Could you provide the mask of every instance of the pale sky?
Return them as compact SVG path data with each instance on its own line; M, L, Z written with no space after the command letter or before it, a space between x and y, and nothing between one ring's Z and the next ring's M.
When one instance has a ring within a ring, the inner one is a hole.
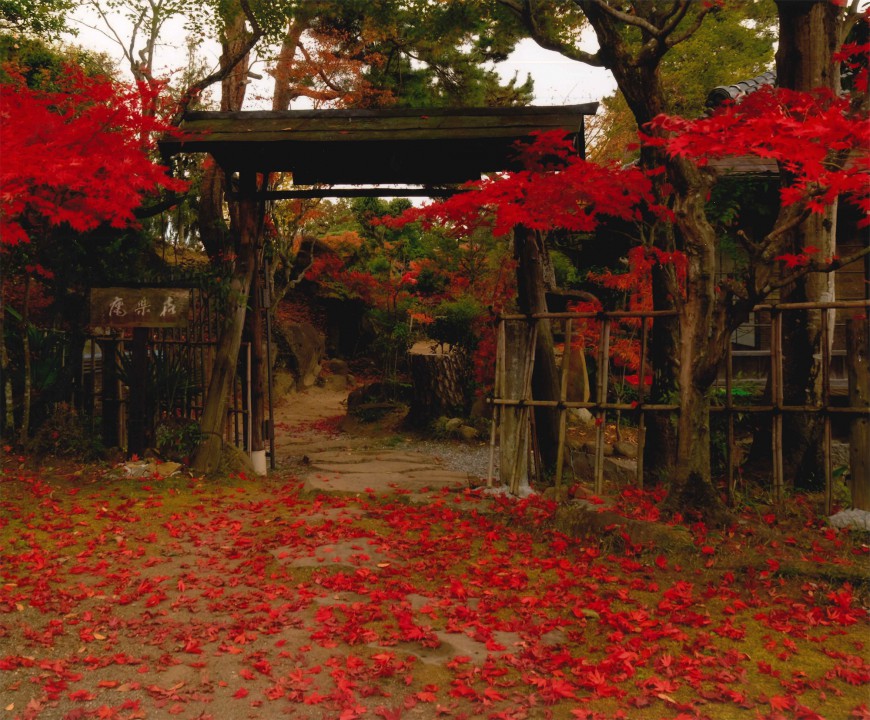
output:
M565 105L597 101L613 92L616 84L609 72L570 60L554 52L544 50L531 40L523 40L508 60L497 67L502 78L509 79L517 72L519 82L524 82L527 73L532 75L535 88L535 105ZM93 12L83 5L71 15L72 23L80 32L71 42L87 48L106 52L118 59L121 67L126 68L118 44L104 34L88 27L88 25L105 28ZM161 38L166 43L157 50L156 65L157 75L185 64L185 33L180 23L168 24ZM246 109L269 109L268 101L264 100L259 106L255 99L257 95L268 96L269 91L267 83L262 88L252 87L249 96L252 100L246 103ZM200 48L200 53L210 66L216 66L219 50L217 43L204 43ZM595 46L594 33L585 33L583 46L591 51ZM126 40L129 35L124 33L124 20L114 17L113 22L119 34ZM304 107L301 103L295 103L292 108L300 110ZM262 74L263 67L261 63L253 69Z

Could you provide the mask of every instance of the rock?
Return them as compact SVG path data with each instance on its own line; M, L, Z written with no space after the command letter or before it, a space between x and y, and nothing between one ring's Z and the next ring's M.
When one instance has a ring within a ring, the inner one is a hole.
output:
M571 498L570 488L566 485L562 484L557 492L556 486L549 486L544 490L543 495L545 499L561 502Z
M127 462L122 466L123 472L126 476L133 478L150 478L154 477L165 478L175 474L183 466L179 463L173 462L160 462L153 460L133 461Z
M637 458L637 445L633 443L625 441L618 441L613 444L613 449L615 454L626 458Z
M850 462L849 454L850 450L850 445L848 442L836 441L832 441L831 446L831 460L834 467L850 467Z
M315 327L307 323L278 323L275 327L274 336L277 349L276 366L290 371L296 379L296 389L302 389L313 386L320 372L320 363L325 351L325 338Z
M326 371L334 375L340 375L347 376L349 370L347 362L341 359L335 358L329 358L331 359L324 360L321 367Z
M828 521L831 526L837 528L852 528L870 532L870 511L854 509L839 512L834 515L829 517Z
M569 415L573 421L583 427L589 427L594 424L595 419L589 409L585 408L573 408L569 410Z
M596 454L597 441L591 440L583 443L582 448L583 451L591 455ZM612 446L606 443L604 444L603 453L604 457L608 457L613 456L614 450Z
M604 460L604 474L606 478L621 485L632 485L636 482L637 464L635 460L625 458L609 457Z
M348 380L347 376L342 374L332 375L333 374L324 376L324 387L329 390L336 391L341 391L347 389L348 385Z
M468 441L476 439L480 435L477 429L471 426L466 425L462 425L458 430L460 437L464 440Z
M294 374L285 369L276 369L273 375L273 397L276 403L280 403L283 398L296 393L296 378Z
M217 474L222 475L238 474L241 473L250 477L255 474L255 470L252 461L246 452L231 443L225 443L222 448L222 452Z
M445 424L445 430L451 433L458 432L464 423L461 418L450 418Z

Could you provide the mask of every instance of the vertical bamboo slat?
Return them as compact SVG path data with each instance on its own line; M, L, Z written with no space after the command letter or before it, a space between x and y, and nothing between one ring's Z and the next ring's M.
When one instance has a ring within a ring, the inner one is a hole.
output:
M610 317L605 317L602 322L597 372L597 394L596 401L600 406L606 402L608 385L608 369L610 334ZM606 425L606 411L600 407L596 412L596 449L594 469L594 481L595 493L600 494L603 490L605 429Z
M639 409L637 444L636 484L639 489L644 489L644 454L646 430L646 413L643 408L645 395L646 359L649 331L647 318L641 318L641 339L640 358L638 376L638 405Z
M832 474L832 437L831 418L828 408L830 404L830 357L829 334L829 311L820 310L820 325L822 365L822 395L821 399L823 416L823 447L825 482L825 495L824 506L826 515L830 515L832 506L833 479Z
M567 399L568 378L570 370L570 360L573 325L572 320L568 319L565 324L564 343L564 348L562 360L560 392L559 423L559 431L555 483L558 498L562 483L562 475L564 467L564 457L566 436L567 412L564 404Z
M538 329L538 324L537 320L532 320L533 325L530 334L528 350L524 369L522 398L525 403L532 399L531 383L534 369L534 360ZM517 428L518 433L523 432L523 428L528 428L530 421L530 409L528 405L522 405L520 413L520 417ZM516 466L511 473L511 482L510 493L518 496L520 481L518 469ZM521 453L517 453L518 463Z
M783 401L782 372L782 314L774 309L771 316L772 329L771 346L771 384L773 405L772 426L773 493L775 505L781 505L784 493L783 483L782 418L781 408Z
M725 360L725 379L727 426L727 463L728 467L727 474L727 494L729 503L733 504L735 492L735 446L733 400L732 395L733 369L732 344L729 338L726 349Z
M504 391L505 334L505 320L501 319L498 326L497 335L497 349L495 375L493 393L494 399L502 399ZM492 411L490 441L490 452L487 479L487 487L492 488L495 451L495 445L497 430L501 416L501 405L494 403Z

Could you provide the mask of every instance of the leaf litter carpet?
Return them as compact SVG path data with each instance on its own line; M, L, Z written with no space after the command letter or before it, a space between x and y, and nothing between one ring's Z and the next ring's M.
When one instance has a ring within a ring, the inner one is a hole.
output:
M554 505L536 497L520 501L450 487L409 497L407 492L342 494L304 491L302 479L284 473L265 480L173 478L117 479L93 468L28 471L26 459L8 458L0 485L0 717L11 718L396 718L755 718L868 718L867 586L853 580L866 572L867 536L825 528L805 506L792 526L779 528L775 516L752 517L724 533L687 523L695 543L690 551L634 545L616 529L597 538L572 539L552 529ZM627 491L603 508L637 518L655 520L655 495Z

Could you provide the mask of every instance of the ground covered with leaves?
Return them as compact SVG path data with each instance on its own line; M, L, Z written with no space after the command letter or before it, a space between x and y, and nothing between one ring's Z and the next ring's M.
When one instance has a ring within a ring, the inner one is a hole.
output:
M538 498L519 501L468 491L434 493L421 505L399 492L390 497L307 495L296 477L278 475L267 480L133 479L109 476L104 469L68 467L33 471L27 459L6 458L0 493L0 717L33 718L472 718L827 719L869 718L868 537L827 528L807 503L792 503L788 518L765 512L746 513L724 533L691 523L675 528L690 538L689 546L635 543L616 524L596 537L572 538L553 529L555 505ZM655 520L655 494L628 492L613 501L593 501L600 508L647 522Z

